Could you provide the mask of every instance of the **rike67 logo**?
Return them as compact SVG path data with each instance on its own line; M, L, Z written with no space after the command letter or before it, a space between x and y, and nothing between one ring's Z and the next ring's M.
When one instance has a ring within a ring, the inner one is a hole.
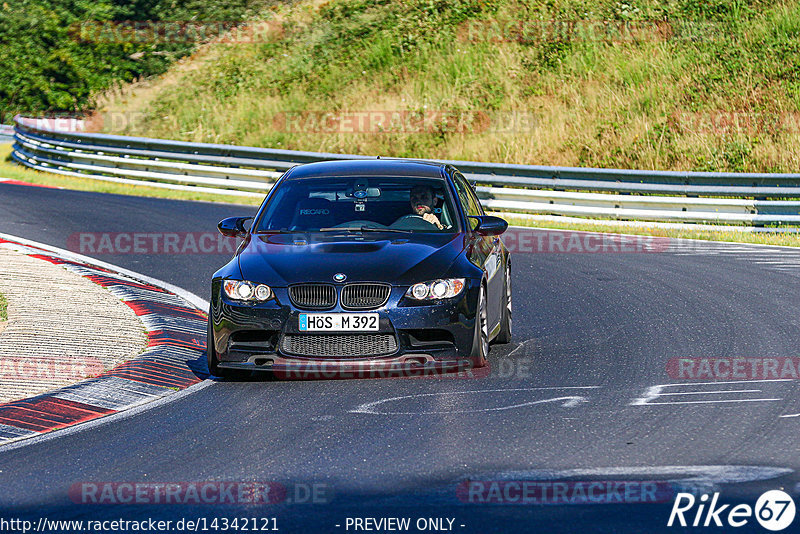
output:
M667 526L720 527L743 527L754 517L762 527L771 531L781 531L792 525L796 512L795 503L790 495L783 491L777 490L772 490L766 492L759 497L754 508L747 504L738 504L733 506L730 504L718 505L719 493L715 493L710 498L708 494L703 494L698 498L689 493L677 493L669 518Z

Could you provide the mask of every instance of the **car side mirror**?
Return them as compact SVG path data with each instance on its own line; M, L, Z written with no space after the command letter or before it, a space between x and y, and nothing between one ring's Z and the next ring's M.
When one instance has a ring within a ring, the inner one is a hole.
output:
M508 222L499 217L485 215L483 216L470 216L469 218L477 221L477 225L473 229L474 232L483 236L494 236L503 234L508 229Z
M252 217L231 217L223 220L218 223L218 230L223 236L236 238L239 237L245 237L248 231L245 227L246 222L254 218Z

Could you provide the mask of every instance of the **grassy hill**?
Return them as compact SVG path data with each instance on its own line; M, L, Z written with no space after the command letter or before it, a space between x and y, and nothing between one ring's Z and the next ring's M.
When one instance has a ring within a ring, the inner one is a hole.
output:
M386 0L305 0L274 8L257 42L208 44L175 65L163 75L102 95L99 111L104 131L176 139L338 152L543 164L655 169L796 172L800 167L800 7L796 1L734 0L630 0L626 2L599 0L408 0L401 2Z

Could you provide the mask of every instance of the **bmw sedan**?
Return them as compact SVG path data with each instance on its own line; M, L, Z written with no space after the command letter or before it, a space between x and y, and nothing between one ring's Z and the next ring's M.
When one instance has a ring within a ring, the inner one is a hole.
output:
M213 275L208 326L208 368L213 375L229 376L259 369L291 377L292 371L314 369L322 376L346 376L350 372L398 370L412 374L427 370L445 372L486 365L490 342L510 342L512 326L510 256L499 237L508 227L503 219L485 214L471 185L454 166L425 162L377 159L322 162L296 166L285 173L273 187L254 218L231 217L218 223L223 236L243 238L232 260Z

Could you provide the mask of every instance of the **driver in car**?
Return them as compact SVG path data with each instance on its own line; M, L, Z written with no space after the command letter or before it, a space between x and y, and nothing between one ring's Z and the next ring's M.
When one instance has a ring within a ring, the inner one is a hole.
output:
M437 216L433 213L434 199L434 192L431 187L423 185L416 185L410 191L410 202L412 210L416 215L420 216L426 221L434 225L440 230L444 228Z

